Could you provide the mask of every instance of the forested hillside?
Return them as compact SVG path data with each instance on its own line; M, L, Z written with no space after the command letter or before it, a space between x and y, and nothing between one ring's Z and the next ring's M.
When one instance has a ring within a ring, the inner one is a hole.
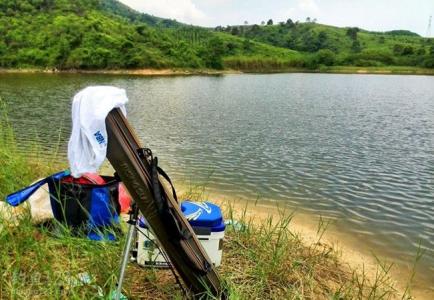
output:
M315 70L324 66L413 66L434 68L434 45L432 39L425 39L406 31L398 31L386 33L373 33L354 28L339 28L317 24L310 21L302 23L289 21L273 26L271 20L265 25L252 25L220 27L213 29L187 25L173 20L164 19L137 12L115 0L0 0L0 68L14 69L19 68L80 69L126 69L149 68L232 69L255 71L276 71L294 68Z
M216 33L203 28L184 25L175 21L161 19L144 14L139 14L112 0L0 0L0 67L7 68L30 67L43 67L63 69L88 69L141 68L145 67L156 68L176 67L181 68L204 68L223 69L224 59L234 57L250 57L255 61L271 65L284 62L290 64L297 53L293 51L253 42L224 33Z
M275 25L271 19L261 26L257 25L252 25L217 27L216 31L230 33L235 36L242 37L280 47L295 50L306 53L317 53L317 59L320 63L328 65L382 66L387 65L416 66L434 68L434 39L423 38L416 34L405 30L397 30L386 32L370 32L357 28L341 28L319 24L309 18L304 23L294 22L290 19Z

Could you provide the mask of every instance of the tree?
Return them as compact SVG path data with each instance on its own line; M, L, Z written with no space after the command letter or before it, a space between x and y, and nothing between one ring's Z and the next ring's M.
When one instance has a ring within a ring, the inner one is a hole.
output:
M426 51L424 47L420 47L417 51L416 54L420 56L422 56L426 54Z
M248 20L244 21L244 25L248 25L248 21L246 21Z
M405 46L403 49L402 53L400 54L404 56L408 55L412 55L414 52L414 48L411 46Z
M256 33L260 31L260 29L259 25L255 24L251 27L251 32Z
M292 19L288 18L286 22L287 27L290 28L294 27L294 21L293 23Z
M218 37L213 37L209 42L208 46L207 55L205 56L205 60L207 67L213 68L216 69L221 69L223 68L223 64L222 57L223 56L225 51L225 47L222 40Z
M248 39L244 39L243 42L243 47L244 51L249 52L252 50L252 44L250 40Z
M434 68L434 46L431 46L429 51L429 55L427 57L424 61L423 65L428 68Z
M265 25L265 21L261 21L261 25Z
M310 23L311 22L311 18L309 17L306 18L306 23Z
M353 52L357 53L361 51L361 47L360 42L356 39L354 39L352 44L351 49Z
M318 35L317 43L318 45L318 49L326 48L327 43L327 39L328 39L327 35L325 31L321 31Z
M402 44L395 44L393 47L393 53L396 55L402 55L404 47Z
M327 49L320 49L316 54L315 61L316 59L317 64L321 64L323 65L330 66L334 65L334 64L336 60L336 56L331 50Z
M267 25L273 25L273 21L274 20L270 19L267 21Z
M227 49L227 53L233 55L236 53L234 52L237 47L237 45L236 44L232 42L228 42L226 45Z
M306 31L301 37L301 45L300 50L305 51L312 52L316 52L318 49L317 43L317 39L315 35L314 35L312 31Z
M231 34L234 35L239 35L240 32L238 26L233 26L231 30Z
M346 32L346 35L350 37L353 40L357 40L357 35L359 31L359 28L355 27L351 27L353 28L348 28Z

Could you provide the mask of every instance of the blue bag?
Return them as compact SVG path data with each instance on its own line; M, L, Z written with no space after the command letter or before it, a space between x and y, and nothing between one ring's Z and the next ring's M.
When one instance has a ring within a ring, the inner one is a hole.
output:
M50 200L54 216L57 220L71 228L73 232L78 234L85 233L90 238L94 240L107 239L113 240L115 238L112 231L117 229L119 222L120 205L118 200L119 196L119 182L115 177L105 176L101 176L105 180L105 184L86 184L71 182L65 182L64 180L52 178L48 182L50 193Z
M118 199L119 191L119 182L115 177L101 176L105 180L105 184L86 184L64 181L69 175L69 171L63 171L54 174L37 182L6 197L6 201L13 206L17 206L24 202L44 184L48 183L50 196L50 201L53 213L56 220L70 228L74 234L80 235L84 233L92 240L99 240L104 239L115 240L113 228L117 232L118 230L120 207Z

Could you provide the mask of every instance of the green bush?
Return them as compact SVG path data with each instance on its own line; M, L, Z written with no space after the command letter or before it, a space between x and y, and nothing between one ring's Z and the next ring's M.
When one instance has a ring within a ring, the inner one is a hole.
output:
M331 50L325 49L321 49L316 53L315 58L317 64L323 64L321 65L331 66L335 64L336 60L336 56Z

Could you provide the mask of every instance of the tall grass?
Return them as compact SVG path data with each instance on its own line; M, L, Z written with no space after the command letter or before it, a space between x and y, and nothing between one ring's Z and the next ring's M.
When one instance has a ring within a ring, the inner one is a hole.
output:
M304 68L305 64L305 60L302 58L280 58L261 56L232 56L226 57L223 61L225 68L240 70L248 72L271 72L279 70L284 70L298 68Z
M49 174L56 166L52 163L42 160L36 155L31 159L18 148L18 144L15 137L14 132L7 116L7 110L5 102L0 97L0 196L2 200L9 193L30 183L37 178ZM38 150L36 145L28 145L29 150L37 154Z

